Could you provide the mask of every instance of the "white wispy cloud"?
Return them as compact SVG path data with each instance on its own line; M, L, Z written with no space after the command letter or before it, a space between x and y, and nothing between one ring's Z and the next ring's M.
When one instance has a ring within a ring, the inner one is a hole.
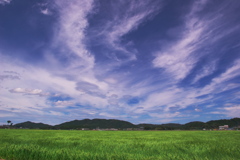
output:
M174 76L175 79L179 79L180 80L186 77L187 75L195 65L198 60L199 56L196 55L195 52L200 46L202 42L201 38L204 33L208 27L204 20L200 20L200 19L196 14L197 11L201 10L205 3L204 2L200 3L197 0L193 6L190 12L185 18L185 28L182 32L182 37L174 43L163 49L158 54L157 52L156 57L153 61L153 66L159 68L164 68L167 73L169 73Z
M108 118L121 119L125 118L127 116L123 115L124 116L114 114L113 112L112 114L105 112L101 112L103 113L99 113L100 116Z
M211 112L212 114L216 114L225 115L228 117L239 117L240 113L240 106L238 105L233 105L231 106L227 106L222 108L218 108L218 110L216 111Z
M213 83L218 84L225 82L235 77L240 75L239 71L240 69L240 59L237 59L230 68L229 68L223 73L218 77L213 79Z
M133 112L143 113L147 112L162 113L168 113L168 112L172 114L173 111L177 112L192 105L200 104L204 103L213 97L208 97L200 99L196 98L201 95L201 89L190 88L186 89L180 87L174 86L170 88L167 87L160 91L149 94L147 98L136 106L136 108L140 107L140 109L136 109L138 110Z
M38 3L37 6L39 6L40 10L41 13L45 15L52 15L52 13L50 9L49 10L50 6L49 8L49 3L45 2L47 3Z
M228 81L233 79L240 75L239 71L240 69L240 60L237 59L233 64L231 67L230 67L224 72L218 76L212 79L212 82L201 89L199 93L203 95L208 94L213 94L220 93L227 90L238 87L238 85L234 85L230 82L228 82Z
M70 106L74 104L73 102L69 101L63 101L57 100L59 101L54 102L54 105L59 106Z
M0 5L3 5L10 4L11 0L0 0Z
M124 55L128 57L126 61L132 60L136 60L136 54L135 56L136 51L130 50L126 47L129 44L121 44L122 37L132 31L137 29L141 23L148 20L151 16L158 12L161 7L161 4L155 2L150 0L151 1L139 1L133 0L128 2L126 1L117 0L119 1L113 1L113 3L108 3L111 4L110 14L107 20L104 20L103 26L99 27L96 31L98 36L102 36L104 40L103 43L106 43L108 47L110 47L115 50L119 51ZM125 61L123 60L118 58L118 56L113 51L111 59L112 58L118 61ZM119 8L124 8L124 10L120 10Z
M163 68L167 74L177 80L181 80L191 73L192 69L196 67L201 67L195 75L193 79L192 84L196 83L199 80L213 73L216 69L216 65L220 57L215 57L215 59L211 61L207 61L207 63L202 66L196 66L201 58L209 54L212 49L222 40L238 29L240 26L228 27L227 28L228 22L223 19L226 19L225 15L219 14L226 10L225 6L229 5L227 1L223 6L222 6L217 9L213 10L207 14L200 14L204 8L206 8L209 1L207 0L203 0L201 1L196 1L191 8L190 12L183 18L184 22L184 29L178 29L182 36L178 40L171 42L164 47L162 47L160 51L156 53L156 57L152 62L154 67L159 68ZM215 52L221 52L220 48L219 50ZM224 29L224 32L221 31Z
M212 62L211 64L203 66L203 68L199 71L200 73L196 75L194 79L192 80L192 84L193 84L199 81L200 79L205 77L213 73L216 69L216 62Z
M96 94L103 94L107 93L107 90L105 90L106 85L104 82L100 82L90 77L84 77L83 75L84 80L89 82L82 83L78 83L78 81L67 80L66 77L56 76L51 70L47 70L36 67L29 66L20 62L16 63L16 61L14 62L8 61L2 57L1 62L2 67L0 71L7 68L13 71L18 73L22 78L14 83L6 80L2 81L1 86L1 108L7 110L11 113L11 108L14 108L14 112L35 112L41 114L45 114L44 108L53 108L52 104L62 108L66 106L74 106L75 104L79 104L83 106L90 106L94 108L105 108L108 104L108 99L101 96L100 97ZM63 97L60 95L66 95L74 100L70 101L59 100L54 103L49 102L48 97ZM83 91L79 91L78 89L83 89ZM13 102L12 97L14 100Z
M94 69L95 65L95 59L92 53L87 49L86 44L86 31L88 28L88 17L93 11L94 5L94 1L79 1L69 2L61 0L57 0L56 2L59 13L60 18L58 23L59 29L56 33L55 38L52 45L60 49L62 53L56 55L65 57L68 63L63 69L61 59L60 61L54 54L49 55L47 53L46 58L50 64L54 64L53 68L62 68L61 70L56 69L51 71L54 76L59 77L60 80L66 79L72 79L68 82L72 83L71 87L69 87L72 91L67 93L72 96L80 95L82 97L79 99L86 98L80 103L85 103L89 104L93 103L91 96L94 100L98 99L95 103L99 102L100 105L104 100L103 98L107 92L108 88L108 84L103 81L98 80L95 73ZM72 88L73 84L75 86ZM73 94L71 93L76 92Z
M30 95L35 95L44 96L48 96L51 94L49 93L45 93L40 89L32 89L20 88L17 88L9 90L11 93L18 93Z
M202 112L202 110L198 108L193 109L197 112Z
M50 115L57 116L64 116L64 114L60 112L52 111L50 111Z
M45 15L51 15L52 14L51 11L47 8L43 9L41 9L40 12Z
M76 0L71 2L62 0L57 0L56 2L60 16L59 23L59 29L56 34L55 41L55 45L61 46L65 46L64 52L64 56L66 56L71 59L71 63L69 65L73 68L90 69L94 67L94 56L86 49L85 42L85 31L88 26L88 21L87 17L91 12L93 8L93 0L86 0L80 1Z
M60 72L56 70L49 71L53 73L46 73L43 70L40 74L45 77L44 82L47 86L51 83L57 84L58 89L52 85L50 89L56 91L62 90L70 96L78 100L73 101L82 105L86 105L98 108L105 108L113 105L118 106L122 106L121 97L129 93L130 94L139 95L144 92L143 86L141 91L131 90L126 93L127 89L126 81L127 76L119 75L117 78L121 77L122 82L112 76L107 75L108 78L100 79L96 78L96 72L99 70L94 69L95 63L94 56L87 50L85 42L86 36L87 36L85 31L88 29L88 15L91 14L94 7L93 1L73 1L75 3L59 0L56 1L60 14L59 29L53 42L54 46L62 45L64 55L69 59L69 66L63 68ZM151 1L147 2L134 3L136 2L126 3L122 1L114 2L112 13L113 17L106 22L105 26L101 27L102 32L99 32L106 38L108 45L111 44L114 49L120 50L125 53L130 54L124 47L120 45L120 41L121 37L135 29L143 22L156 12L160 6L150 5ZM48 55L45 57L51 62L58 66L62 66L54 56ZM124 12L120 10L116 11L116 3L127 9ZM120 97L115 99L111 96L114 94ZM72 78L68 81L63 79L70 77ZM144 7L149 6L147 10ZM79 56L77 57L73 56L73 54ZM76 76L77 73L82 76ZM54 74L54 78L50 76ZM59 104L63 104L62 100ZM50 77L55 80L51 80Z
M166 113L170 111L174 108L178 111L187 107L192 106L199 105L211 102L212 101L218 97L214 96L216 94L233 89L239 87L239 85L234 83L231 83L231 79L232 80L240 75L239 71L240 69L240 65L239 60L236 60L231 67L230 67L224 72L218 76L214 78L210 84L202 88L201 87L197 88L193 87L186 88L178 86L173 83L170 82L168 83L174 85L171 87L167 87L169 86L165 83L166 87L161 89L161 91L153 92L154 93L149 93L146 99L139 104L133 109L137 109L133 112L139 113L143 113L150 112L156 110L156 113L160 113L162 112ZM194 109L198 112L202 111L201 107L199 107ZM201 96L205 96L201 98L199 98Z
M28 93L29 94L22 95L24 91L19 89L14 91L17 91L17 93L22 93L20 94L15 94L10 92L5 89L2 89L1 92L1 109L10 113L32 113L34 116L34 113L41 114L43 114L42 108L43 109L48 107L45 102L46 98L45 96L32 96L40 93L36 91Z

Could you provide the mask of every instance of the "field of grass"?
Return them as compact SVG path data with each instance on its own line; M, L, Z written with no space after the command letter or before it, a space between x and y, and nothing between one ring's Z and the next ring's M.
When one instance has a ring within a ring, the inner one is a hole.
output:
M196 159L215 160L240 160L240 131L77 131L55 130L26 130L0 129L0 159L13 160L115 160L155 160L159 159L166 160L175 160L179 159L183 160L187 159L192 160Z

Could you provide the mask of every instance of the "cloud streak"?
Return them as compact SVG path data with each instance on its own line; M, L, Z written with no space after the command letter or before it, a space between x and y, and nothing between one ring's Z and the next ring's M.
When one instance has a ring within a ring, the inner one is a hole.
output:
M183 32L181 38L167 47L163 49L158 54L157 52L156 57L153 62L153 66L159 68L164 68L166 72L172 75L176 79L181 80L185 78L189 73L196 63L197 62L197 58L199 58L195 53L200 47L200 46L202 42L202 38L204 33L208 27L205 21L200 19L197 15L197 12L203 8L205 4L205 0L200 2L195 2L190 12L185 18L185 24Z
M10 79L13 80L19 80L21 78L19 76L13 75L0 75L0 80Z
M142 23L148 20L158 12L162 5L158 3L150 0L151 1L139 1L133 0L129 2L119 0L117 1L112 1L110 2L108 7L109 11L107 12L111 12L111 14L107 14L108 19L103 20L102 24L103 26L97 28L95 32L97 32L96 35L102 37L100 38L104 40L103 43L104 43L113 50L112 55L109 57L117 61L127 61L136 60L136 50L131 49L127 46L131 44L129 41L127 45L122 43L122 38L126 35L137 29ZM124 59L121 59L122 55L123 55L128 58ZM120 9L118 8L124 8L124 11Z
M69 2L61 0L57 0L56 3L57 4L60 16L59 23L59 29L56 34L56 38L55 40L58 45L62 45L65 46L66 51L65 49L64 55L67 55L67 58L70 58L71 60L70 66L73 68L80 67L82 67L86 69L90 69L94 67L94 57L86 48L84 40L85 40L85 31L88 26L88 22L87 18L88 14L90 14L93 8L93 1L91 0L77 1L77 0Z
M3 5L10 4L11 0L0 0L0 5Z
M240 111L240 106L238 105L234 105L232 106L228 106L221 108L217 109L220 111L214 111L210 113L215 114L226 115L228 117L239 117Z
M9 92L14 93L19 93L29 95L33 95L46 96L51 95L49 93L45 93L40 89L30 89L20 88L17 88L9 90Z

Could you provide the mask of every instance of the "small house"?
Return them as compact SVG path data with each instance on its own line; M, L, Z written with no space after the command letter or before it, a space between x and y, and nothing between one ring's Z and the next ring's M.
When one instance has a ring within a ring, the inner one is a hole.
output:
M91 130L88 128L82 128L82 130Z
M223 125L225 126L219 126L219 130L228 130L229 126L227 125Z

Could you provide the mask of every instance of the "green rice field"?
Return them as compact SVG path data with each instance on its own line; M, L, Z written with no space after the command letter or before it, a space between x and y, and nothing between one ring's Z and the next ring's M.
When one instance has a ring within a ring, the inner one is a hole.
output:
M156 159L165 160L240 160L240 131L87 131L65 130L30 130L0 129L0 159L11 160L158 160Z

